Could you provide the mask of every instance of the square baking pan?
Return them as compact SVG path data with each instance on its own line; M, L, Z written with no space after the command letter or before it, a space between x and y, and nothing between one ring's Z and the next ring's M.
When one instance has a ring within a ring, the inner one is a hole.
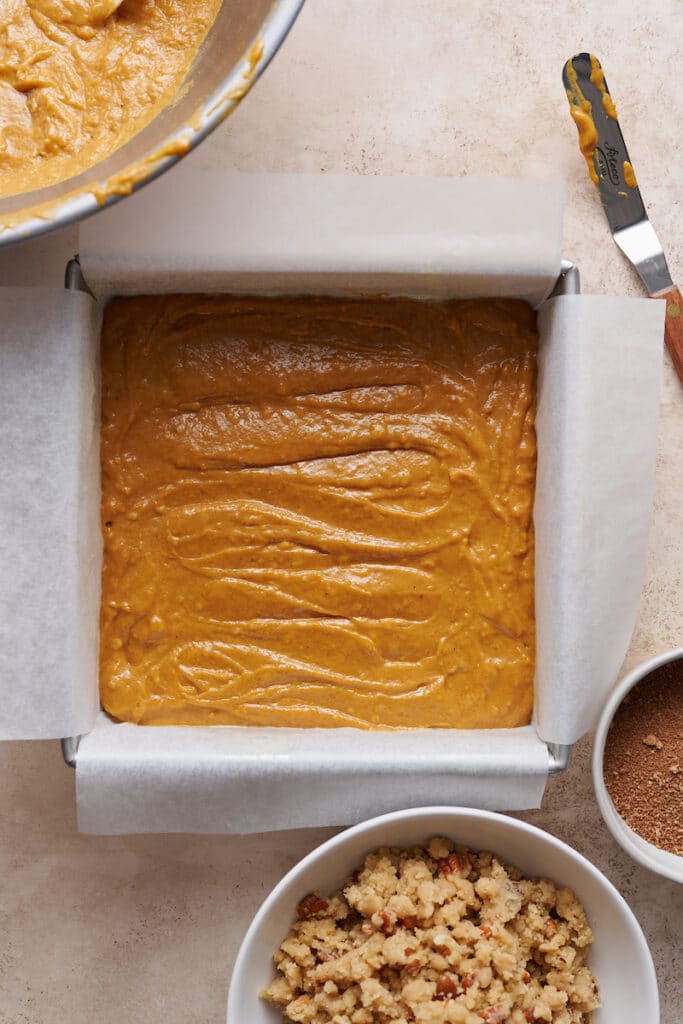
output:
M580 274L578 268L570 261L563 258L561 271L550 297L565 295L580 295ZM568 767L571 754L572 745L548 742L544 744L547 750L547 775L559 774ZM65 273L65 287L69 290L83 291L91 294L82 272L79 260L76 258L69 261ZM76 769L80 736L63 737L61 743L63 758L69 767ZM516 730L504 730L508 733Z

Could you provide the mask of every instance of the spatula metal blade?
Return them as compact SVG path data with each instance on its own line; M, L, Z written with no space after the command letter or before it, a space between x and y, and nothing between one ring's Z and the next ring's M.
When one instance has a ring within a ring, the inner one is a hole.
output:
M581 53L568 60L563 69L563 80L570 106L570 111L579 131L579 144L587 164L590 176L596 185L615 241L637 270L651 294L671 286L672 282L661 245L648 218L617 117L617 112L598 58L588 53Z

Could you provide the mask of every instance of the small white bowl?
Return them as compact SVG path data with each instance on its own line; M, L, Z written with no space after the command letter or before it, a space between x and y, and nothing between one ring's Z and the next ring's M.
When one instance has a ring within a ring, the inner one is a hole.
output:
M683 647L657 656L637 667L616 687L603 711L597 727L592 758L592 770L595 793L604 820L613 837L631 857L645 867L673 881L683 884L683 857L659 848L641 837L629 827L616 809L605 784L603 769L604 753L608 732L616 711L629 691L650 673L661 666L683 658Z
M443 835L476 849L489 849L530 876L544 876L575 890L585 909L595 936L589 963L598 980L603 1007L592 1015L594 1024L656 1024L659 1020L658 990L651 955L637 920L617 890L590 862L558 839L526 823L492 812L464 808L434 807L395 812L364 822L335 836L308 855L286 875L265 900L245 936L234 967L227 1008L227 1024L282 1024L283 1015L260 999L257 993L275 977L272 957L295 918L297 904L309 891L318 890L325 894L340 886L370 851L381 846L406 847L423 843L435 835Z

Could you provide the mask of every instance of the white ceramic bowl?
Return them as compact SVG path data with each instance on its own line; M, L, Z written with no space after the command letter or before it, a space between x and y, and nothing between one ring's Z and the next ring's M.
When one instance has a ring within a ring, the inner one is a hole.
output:
M605 785L603 771L604 751L609 728L617 710L627 693L647 675L664 664L683 658L683 647L652 658L634 669L614 690L602 713L596 732L592 763L593 779L596 796L603 818L614 838L631 857L647 868L669 879L683 883L683 857L661 849L643 839L628 826L616 809Z
M313 889L328 893L341 884L372 850L382 845L407 846L423 843L434 835L445 835L476 849L490 849L531 876L545 876L574 890L585 907L595 938L589 963L599 982L603 1007L594 1013L594 1024L658 1024L659 1006L656 978L650 952L635 917L616 889L590 862L556 838L526 823L492 812L463 808L435 807L396 812L375 818L342 832L309 854L284 877L263 903L245 937L236 960L228 999L227 1024L282 1024L282 1015L259 999L258 992L274 978L272 956L294 920L298 901Z

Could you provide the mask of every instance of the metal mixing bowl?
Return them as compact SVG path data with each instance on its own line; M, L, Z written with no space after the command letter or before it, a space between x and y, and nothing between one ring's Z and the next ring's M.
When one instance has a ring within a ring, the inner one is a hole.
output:
M233 111L276 53L305 0L223 0L219 13L191 67L177 98L157 115L149 124L119 149L81 174L46 188L0 199L0 245L21 241L79 220L116 201L155 178L197 145L227 116Z

